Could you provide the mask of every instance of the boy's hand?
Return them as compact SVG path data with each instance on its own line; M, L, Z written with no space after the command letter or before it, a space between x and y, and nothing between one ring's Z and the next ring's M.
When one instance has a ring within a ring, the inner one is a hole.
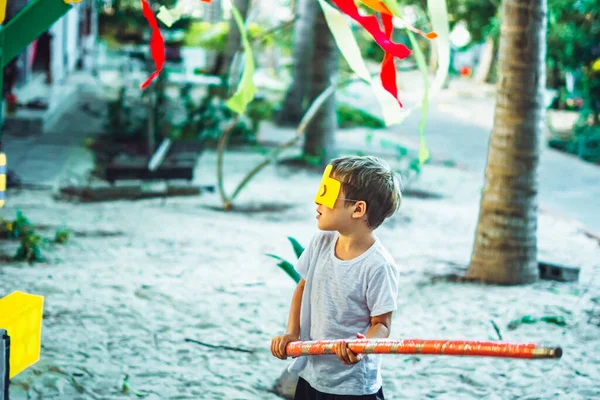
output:
M343 364L349 365L353 365L358 363L364 358L364 354L356 354L349 349L346 341L341 341L335 345L333 349L335 353L339 359ZM360 333L356 333L358 339L365 339L366 337Z
M278 358L283 360L287 359L286 348L287 344L291 342L298 341L299 339L298 335L295 335L287 333L286 334L278 336L272 339L271 347L271 351L274 356Z

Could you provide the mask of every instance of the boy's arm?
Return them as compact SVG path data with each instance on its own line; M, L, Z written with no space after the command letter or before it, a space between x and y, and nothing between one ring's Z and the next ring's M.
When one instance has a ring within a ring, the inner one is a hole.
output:
M300 333L300 314L302 298L305 284L305 280L301 279L296 288L293 295L290 310L286 332L286 333L295 337L299 339Z
M388 312L381 315L375 316L371 318L371 326L365 334L366 339L376 338L388 338L390 334L392 321L392 312Z
M271 353L276 357L284 360L287 359L286 348L288 343L299 340L300 332L300 314L302 298L305 283L304 279L301 279L294 292L290 309L287 328L285 333L272 339L271 346Z

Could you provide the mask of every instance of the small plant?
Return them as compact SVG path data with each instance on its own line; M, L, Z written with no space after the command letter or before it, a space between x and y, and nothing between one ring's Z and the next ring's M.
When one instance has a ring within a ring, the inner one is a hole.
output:
M63 244L67 243L69 239L72 232L72 231L66 228L61 228L56 232L54 242L59 244Z
M375 129L384 128L386 123L380 119L363 110L355 108L345 104L338 104L336 110L339 128L366 127Z
M276 255L270 254L265 254L279 261L277 265L293 279L297 284L302 279L295 269L292 263ZM294 250L297 259L299 259L305 248L295 239L289 236L288 238Z
M210 94L208 94L198 106L191 98L189 90L186 88L182 89L180 97L184 105L187 117L185 122L172 131L171 136L175 139L199 139L209 146L215 145L220 137L225 126L233 121L234 115L232 111L226 106L226 101ZM245 121L237 120L231 132L231 142L234 144L255 144L257 140L254 131L248 127Z
M30 231L21 237L21 241L20 246L17 251L14 257L14 261L25 261L29 263L40 262L44 261L44 258L41 253L41 246L45 240L41 236Z
M27 235L31 231L33 230L32 226L27 218L23 215L21 211L17 211L16 219L14 221L10 221L2 219L0 219L0 238L11 239L17 239Z
M24 215L21 211L17 211L16 220L10 221L0 218L0 238L9 239L20 239L20 245L13 259L16 261L25 261L29 263L40 262L46 261L42 253L42 247L50 243L63 244L67 242L72 231L66 228L62 228L57 231L53 240L48 239L43 237L37 233L34 226Z
M271 120L274 114L273 109L274 109L273 104L264 98L255 98L255 100L248 104L246 113L251 122L251 129L254 133L258 133L260 125L260 122L265 121Z

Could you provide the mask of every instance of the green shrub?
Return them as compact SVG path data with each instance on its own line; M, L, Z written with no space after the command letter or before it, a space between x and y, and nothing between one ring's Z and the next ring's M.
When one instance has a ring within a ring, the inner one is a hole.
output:
M336 107L336 111L338 122L340 128L365 127L376 129L385 127L384 121L364 111L345 104L338 104Z

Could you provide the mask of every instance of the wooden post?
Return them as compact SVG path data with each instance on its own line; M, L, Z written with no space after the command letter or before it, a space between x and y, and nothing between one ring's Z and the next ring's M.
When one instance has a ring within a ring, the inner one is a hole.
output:
M10 356L10 337L5 329L0 328L0 400L9 400L9 390L10 362L9 364Z

